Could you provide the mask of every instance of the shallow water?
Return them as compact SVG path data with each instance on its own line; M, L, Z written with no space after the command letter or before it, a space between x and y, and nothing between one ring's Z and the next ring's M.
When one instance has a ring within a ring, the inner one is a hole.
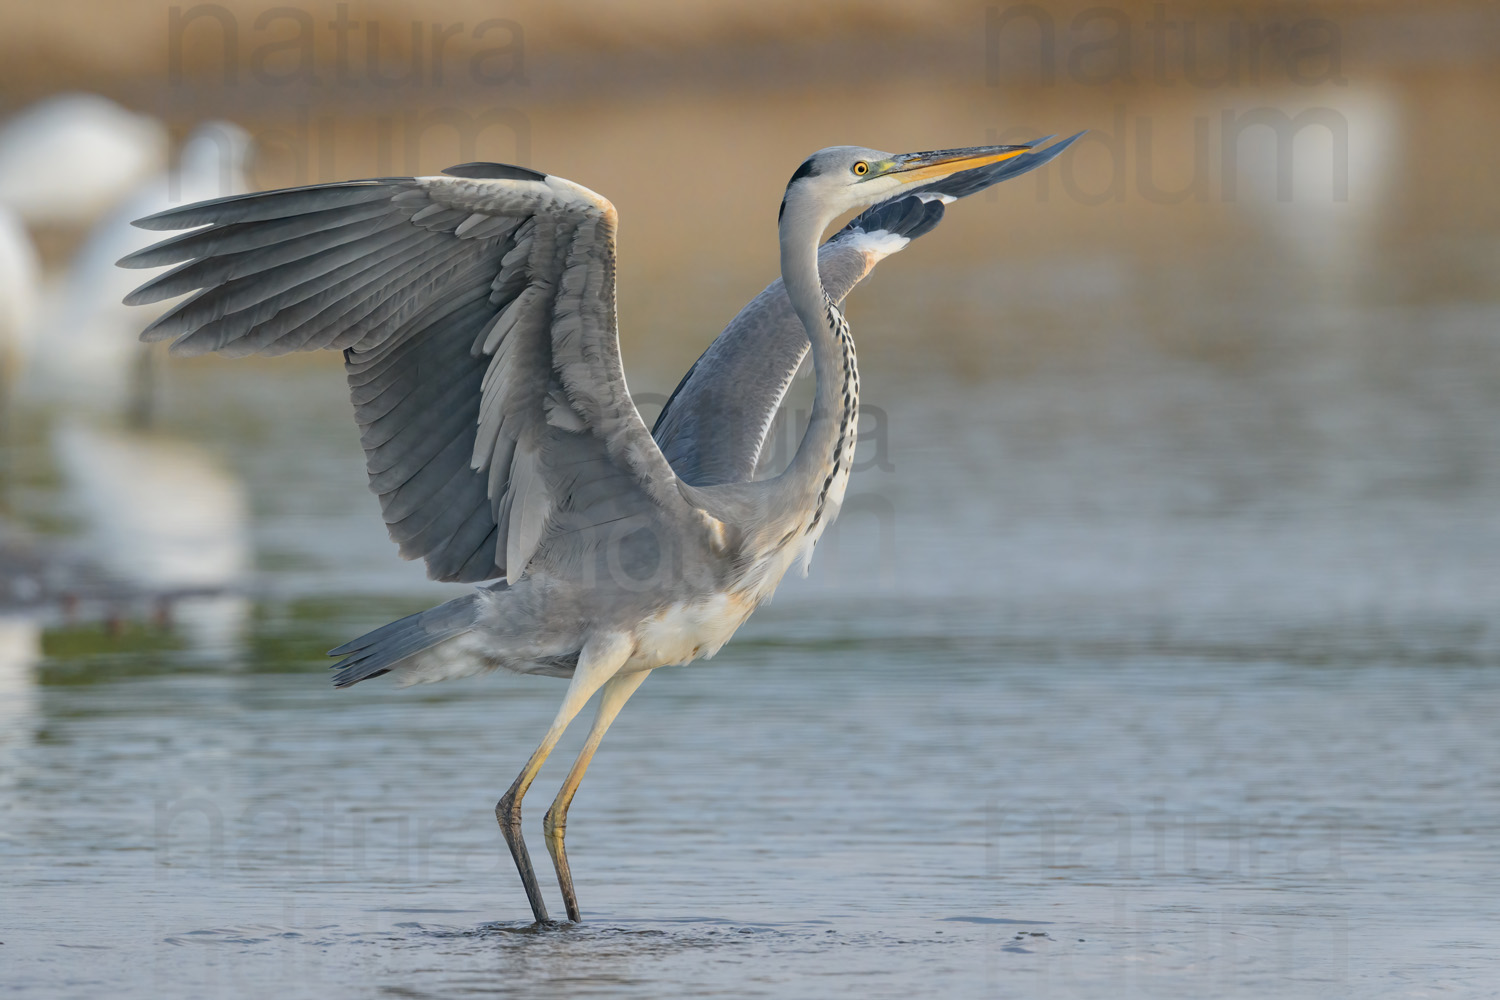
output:
M212 446L248 489L260 575L239 638L196 639L138 622L113 639L95 625L15 626L17 649L40 641L42 658L9 673L0 760L3 982L20 994L141 996L589 995L1342 996L1487 995L1500 978L1500 846L1500 647L1493 623L1500 544L1492 512L1500 434L1490 348L1474 340L1497 317L1480 309L1366 314L1358 351L1282 344L1263 368L1109 362L965 383L868 358L871 403L886 408L885 453L872 429L847 512L807 581L792 581L714 661L653 676L624 712L584 784L568 832L586 923L535 931L490 809L549 721L562 688L552 679L492 676L401 692L378 682L334 693L317 653L364 628L442 597L381 540L333 368L204 366L175 374L167 430ZM540 778L526 818L540 856L539 819L582 734L573 732ZM1424 329L1419 369L1400 337Z
M74 684L42 684L26 742L7 748L5 980L13 989L125 995L455 995L779 995L840 990L869 995L1216 995L1407 996L1444 988L1483 993L1496 979L1496 775L1500 678L1492 668L1358 658L1312 667L1269 658L1240 662L1163 652L1098 654L1029 651L995 638L955 641L907 627L898 638L780 641L770 617L710 665L652 678L612 733L574 809L569 838L587 923L552 932L529 931L524 897L495 832L489 806L554 710L556 685L499 676L406 693L371 686L338 695L313 674L199 670ZM532 826L563 770L555 764L540 779Z

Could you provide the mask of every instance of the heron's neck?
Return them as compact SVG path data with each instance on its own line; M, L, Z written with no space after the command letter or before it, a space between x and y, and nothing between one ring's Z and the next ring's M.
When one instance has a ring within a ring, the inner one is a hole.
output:
M810 420L790 467L781 476L785 487L796 495L797 506L812 511L807 529L819 527L837 511L852 460L858 414L859 380L853 341L842 314L823 291L817 263L817 246L826 221L810 214L793 213L791 204L781 227L781 272L789 298L809 337L817 385ZM835 512L825 512L831 502Z

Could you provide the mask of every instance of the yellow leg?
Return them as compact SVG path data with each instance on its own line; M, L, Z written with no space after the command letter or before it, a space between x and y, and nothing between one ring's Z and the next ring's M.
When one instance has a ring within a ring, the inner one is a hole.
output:
M644 680L650 671L639 671L631 674L615 676L604 685L596 716L585 744L544 819L544 837L557 873L569 920L575 922L582 920L564 847L564 838L568 809L580 783L604 735L622 707Z
M628 658L632 648L630 640L622 635L611 635L589 640L581 652L578 665L558 712L542 741L496 807L496 816L521 877L536 922L547 922L546 909L521 831L521 802L535 777L568 725L597 690L610 680Z

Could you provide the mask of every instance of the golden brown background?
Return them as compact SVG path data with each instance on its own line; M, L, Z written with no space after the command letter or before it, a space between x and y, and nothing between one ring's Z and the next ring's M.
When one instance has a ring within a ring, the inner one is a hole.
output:
M0 116L53 92L88 89L163 118L179 136L207 117L236 119L261 140L251 176L258 187L395 172L431 172L463 158L517 161L575 179L611 197L622 213L621 316L628 361L667 380L774 272L774 207L790 170L812 149L844 142L903 151L1091 129L1090 136L1044 174L954 208L941 233L888 266L852 303L862 343L891 347L929 329L920 353L966 373L1005 370L1109 340L1110 311L1164 312L1149 323L1164 350L1234 352L1247 344L1216 340L1170 305L1185 267L1199 273L1190 300L1247 297L1305 278L1306 267L1268 232L1243 184L1233 196L1223 189L1223 116L1257 108L1334 108L1353 128L1350 200L1361 218L1352 242L1375 249L1339 274L1359 295L1394 302L1448 295L1494 297L1500 201L1493 168L1500 125L1500 11L1489 3L1161 4L805 3L352 3L179 5L69 1L8 5L0 15ZM472 150L431 120L455 113L498 123L474 132ZM1078 270L1098 273L1094 317L1079 317ZM973 291L1001 284L1010 317L981 316L995 301ZM41 234L50 260L62 257L67 238ZM1151 188L1190 193L1177 204L1146 194ZM1359 146L1359 131L1378 129L1374 152Z

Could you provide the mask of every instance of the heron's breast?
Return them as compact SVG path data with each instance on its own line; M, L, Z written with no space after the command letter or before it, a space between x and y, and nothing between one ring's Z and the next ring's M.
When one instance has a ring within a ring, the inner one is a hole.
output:
M677 602L641 622L634 632L636 648L628 666L647 668L688 663L700 657L712 657L729 639L754 610L756 603L737 593L721 593L702 600Z

